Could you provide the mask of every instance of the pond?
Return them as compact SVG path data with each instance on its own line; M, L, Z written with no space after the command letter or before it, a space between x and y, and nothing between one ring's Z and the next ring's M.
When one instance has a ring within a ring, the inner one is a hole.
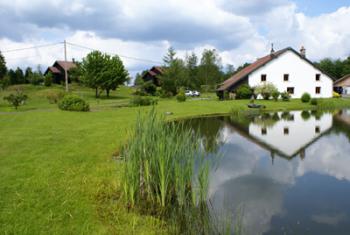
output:
M334 112L300 111L268 113L255 116L234 117L228 116L197 118L184 121L185 128L191 128L200 135L201 141L211 163L209 186L209 198L212 216L219 219L230 218L232 224L239 220L245 234L350 234L350 110L332 111Z

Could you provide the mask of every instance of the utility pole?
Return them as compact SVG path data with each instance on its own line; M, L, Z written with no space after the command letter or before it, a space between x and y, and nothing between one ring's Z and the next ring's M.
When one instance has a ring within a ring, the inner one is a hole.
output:
M64 68L65 74L65 84L66 92L70 91L69 90L68 85L68 78L67 63L67 53L66 44L66 40L64 40L64 56L65 64Z

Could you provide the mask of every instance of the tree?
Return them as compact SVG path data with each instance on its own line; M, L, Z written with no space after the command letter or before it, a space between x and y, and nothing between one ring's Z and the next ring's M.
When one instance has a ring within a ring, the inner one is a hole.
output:
M18 107L18 106L23 105L27 99L29 97L21 92L23 91L17 90L15 94L11 94L8 96L4 97L4 100L7 100L10 104L14 106L17 111Z
M110 90L115 90L118 86L123 84L128 81L129 77L129 75L123 64L124 63L120 60L119 56L115 56L111 57L108 55L106 55L105 68L101 76L101 85L100 83L101 88L105 90L106 92L107 97L109 97Z
M221 59L215 49L205 49L202 54L202 56L199 68L199 75L201 79L201 85L215 85L223 81L223 75L221 71L222 66L221 63Z
M189 82L188 75L185 65L185 63L180 59L175 57L176 53L174 49L170 47L167 54L163 59L164 63L164 68L165 68L163 73L160 77L162 82L161 81L162 90L168 93L171 92L174 96L177 92L178 88L182 87L183 86L188 86Z
M194 88L199 89L200 87L200 83L198 75L198 58L194 52L192 52L191 55L187 56L189 55L186 56L185 65L188 73L188 77L189 81L188 80L189 86L187 87L191 88Z
M25 69L24 76L26 83L31 83L30 79L33 74L32 68L30 67L28 67Z
M128 73L125 68L122 62L118 56L114 56L112 57L106 54L104 54L98 51L93 51L86 56L81 64L82 78L83 83L89 87L94 88L96 97L99 97L98 89L102 89L106 91L107 97L109 97L110 90L114 90L120 85L124 83L128 80Z
M99 96L98 89L100 85L100 81L102 72L104 68L105 55L98 51L94 51L90 53L83 59L81 66L82 72L82 80L85 85L91 88L95 89L95 95L96 99Z
M227 64L226 67L224 75L224 78L225 80L231 77L232 77L235 72L235 70L234 65L230 64Z
M1 52L0 50L0 80L1 82L4 78L7 72L6 62L4 57Z

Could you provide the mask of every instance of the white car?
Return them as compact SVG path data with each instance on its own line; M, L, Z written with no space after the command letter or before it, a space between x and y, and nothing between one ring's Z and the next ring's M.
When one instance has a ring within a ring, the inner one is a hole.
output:
M192 92L192 96L196 96L196 97L200 96L200 92L195 90L193 91Z
M185 93L186 96L193 96L193 92L190 90L186 90Z

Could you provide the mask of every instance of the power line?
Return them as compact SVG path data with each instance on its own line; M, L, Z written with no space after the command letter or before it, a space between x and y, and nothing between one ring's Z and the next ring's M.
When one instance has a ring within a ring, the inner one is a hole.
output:
M39 48L52 46L62 44L62 42L55 42L57 43L46 44L38 45L30 47L23 48L19 48L7 50L2 51L2 53L9 53L19 51L32 49L36 49Z
M158 61L146 59L135 57L127 56L115 53L109 53L107 54L111 54L118 55L118 56L123 58L130 59L140 61L154 64L154 63L158 64L162 64L163 63ZM80 45L73 43L67 42L67 44L84 49L92 51L102 51L100 50L99 50L92 48L81 45Z

